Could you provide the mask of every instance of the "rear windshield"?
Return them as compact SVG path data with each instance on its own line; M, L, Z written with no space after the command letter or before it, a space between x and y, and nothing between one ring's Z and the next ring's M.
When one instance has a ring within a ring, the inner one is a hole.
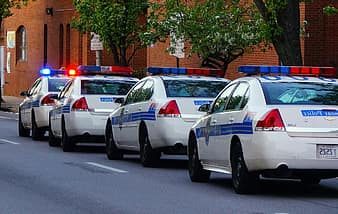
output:
M134 81L111 80L110 80L95 79L91 80L81 80L81 94L90 94L94 95L97 94L122 95L126 95L129 90L136 82Z
M338 84L319 83L299 82L279 82L277 83L262 83L262 85L266 101L266 104L275 104L298 105L338 105Z
M229 83L227 82L217 81L195 80L164 80L165 89L166 91L167 97L212 97L212 98L216 97L219 92Z
M70 79L48 79L48 91L51 92L58 92L62 90L64 86L68 81Z

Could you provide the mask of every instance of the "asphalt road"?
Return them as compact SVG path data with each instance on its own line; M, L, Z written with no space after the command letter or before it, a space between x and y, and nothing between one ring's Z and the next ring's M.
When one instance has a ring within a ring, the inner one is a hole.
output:
M8 214L67 213L84 213L150 214L181 213L188 214L247 213L256 214L295 213L314 214L338 213L338 179L323 180L320 185L310 186L301 185L299 181L262 180L260 193L252 195L236 195L232 189L230 176L216 173L213 174L209 183L191 183L187 173L187 161L185 157L179 156L165 156L156 168L144 168L140 165L137 155L131 155L120 161L111 161L107 160L102 146L80 146L74 153L65 153L59 148L50 148L47 141L33 141L29 138L22 138L17 136L17 115L12 113L0 112L0 213Z

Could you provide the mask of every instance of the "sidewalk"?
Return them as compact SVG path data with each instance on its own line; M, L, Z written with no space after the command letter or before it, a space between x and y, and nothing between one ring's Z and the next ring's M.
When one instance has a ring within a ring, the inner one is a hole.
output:
M24 98L23 97L7 96L3 96L3 102L1 102L1 108L0 110L4 111L17 112L18 112L18 108L20 103L21 103Z

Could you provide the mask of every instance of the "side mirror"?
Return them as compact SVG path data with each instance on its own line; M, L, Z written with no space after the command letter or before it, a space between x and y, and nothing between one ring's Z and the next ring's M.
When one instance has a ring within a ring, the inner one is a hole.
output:
M210 108L211 105L209 104L202 104L198 109L198 111L203 112L208 112Z
M20 96L28 96L28 94L29 96L28 91L22 91L20 94Z
M114 101L115 103L122 104L124 103L124 98L122 97L118 98L117 97Z

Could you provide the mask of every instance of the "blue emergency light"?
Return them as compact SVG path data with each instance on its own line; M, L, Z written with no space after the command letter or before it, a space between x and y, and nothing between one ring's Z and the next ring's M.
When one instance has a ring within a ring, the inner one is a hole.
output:
M200 68L183 68L165 67L150 67L146 70L150 73L154 75L167 75L171 74L178 75L199 75L206 76L223 77L223 71L220 69Z
M336 68L332 67L322 67L300 66L272 66L264 65L260 66L252 65L247 65L243 66L240 66L238 69L239 72L244 73L248 75L256 75L263 74L261 75L272 74L286 75L299 76L317 76L330 77L334 77L337 73Z
M128 76L132 76L133 71L132 70L132 69L126 66L96 66L90 65L86 66L82 65L77 68L77 72L76 75L115 75Z
M61 70L46 68L42 68L39 73L40 73L41 76L52 76L59 75L63 75L65 74L65 70Z

